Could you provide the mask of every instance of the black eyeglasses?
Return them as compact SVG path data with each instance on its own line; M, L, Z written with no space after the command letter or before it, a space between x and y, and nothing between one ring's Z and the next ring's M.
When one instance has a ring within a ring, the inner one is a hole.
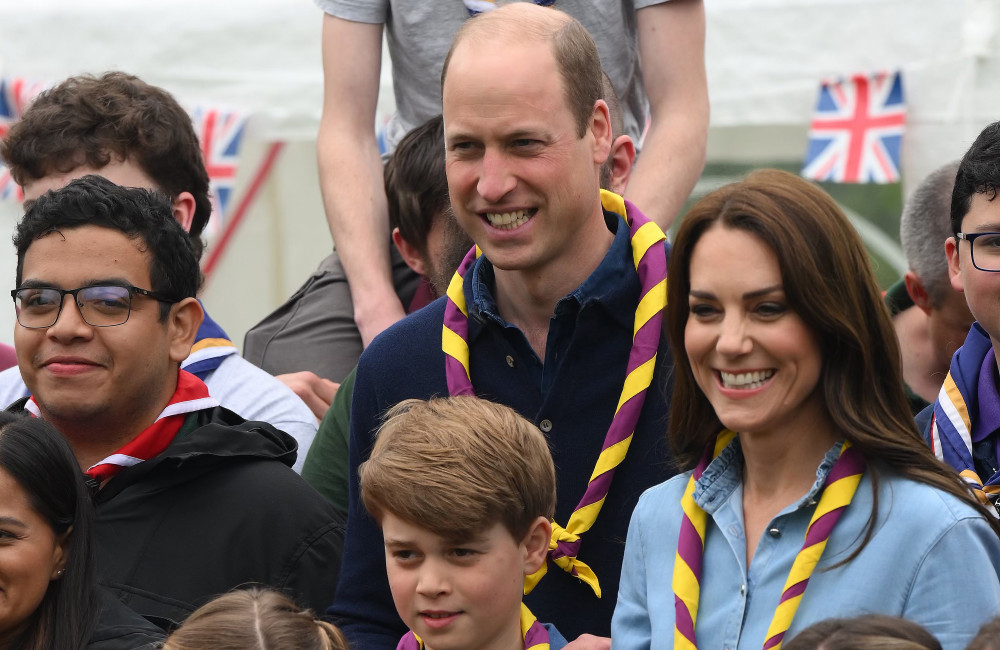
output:
M1000 272L1000 232L983 232L968 234L960 232L956 234L957 239L968 241L970 245L971 260L975 268L988 272Z
M65 295L72 295L85 322L94 327L107 327L121 325L128 321L130 315L132 295L137 294L152 298L160 302L175 303L180 301L155 292L128 285L93 285L70 290L66 290L46 287L13 289L11 293L15 306L18 323L25 328L42 329L50 327L56 323L61 312Z

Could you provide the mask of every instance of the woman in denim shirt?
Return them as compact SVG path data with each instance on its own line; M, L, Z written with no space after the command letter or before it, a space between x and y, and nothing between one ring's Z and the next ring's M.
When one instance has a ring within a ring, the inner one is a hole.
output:
M685 473L645 492L632 516L612 633L614 650L657 648L777 648L785 638L821 619L876 613L901 616L925 626L948 648L963 648L982 623L1000 613L1000 527L951 469L937 461L917 433L903 393L897 341L860 239L833 200L819 188L791 174L766 169L706 196L691 209L677 233L669 269L667 327L677 366L668 437Z

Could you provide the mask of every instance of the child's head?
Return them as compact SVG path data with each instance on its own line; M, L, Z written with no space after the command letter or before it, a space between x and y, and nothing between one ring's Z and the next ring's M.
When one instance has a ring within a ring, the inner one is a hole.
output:
M956 176L951 203L951 223L954 236L946 241L945 248L948 259L952 288L963 292L973 315L996 343L1000 340L1000 310L996 306L1000 290L1000 263L1000 204L996 194L1000 188L1000 121L985 128L962 158Z
M1000 650L1000 617L991 620L984 624L979 630L977 634L969 644L965 650Z
M385 540L387 572L397 610L409 627L423 639L429 649L470 648L505 637L520 638L519 615L525 575L533 573L545 562L555 504L555 471L545 438L537 428L510 408L471 397L450 397L427 401L407 400L388 411L369 459L358 469L364 505L382 527Z
M300 609L287 597L273 590L257 588L249 588L228 593L218 597L196 610L164 643L161 650L201 650L207 648L218 650L349 650L347 642L339 630L332 624L316 619L310 611Z

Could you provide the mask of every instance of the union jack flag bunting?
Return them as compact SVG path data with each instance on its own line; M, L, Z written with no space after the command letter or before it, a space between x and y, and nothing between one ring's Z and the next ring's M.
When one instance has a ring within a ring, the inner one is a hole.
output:
M894 183L900 181L900 152L905 123L905 103L901 72L880 72L869 75L854 75L847 79L822 82L815 114L810 128L808 149L802 175L809 179L842 183Z
M19 119L27 107L49 84L29 82L21 78L0 78L0 139L5 137L11 125ZM0 160L0 199L23 201L23 193L21 187L15 182L6 166Z
M206 236L211 239L222 231L235 184L239 152L246 123L246 116L238 112L206 107L196 107L191 113L192 120L201 145L205 164L209 175L213 206L213 214L205 232Z

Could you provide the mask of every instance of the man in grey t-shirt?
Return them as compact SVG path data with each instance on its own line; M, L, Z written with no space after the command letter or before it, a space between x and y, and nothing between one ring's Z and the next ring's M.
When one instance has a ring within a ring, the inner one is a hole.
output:
M248 358L274 373L310 369L322 376L353 366L353 361L326 370L339 356L355 357L372 338L405 313L390 269L390 244L381 163L373 127L380 79L383 25L390 50L397 110L385 130L389 151L406 132L441 111L440 72L453 35L472 13L467 6L485 7L491 3L457 0L417 3L401 0L316 0L325 12L323 30L325 101L317 145L325 210L337 251L319 269L336 267L337 283L314 280L315 292L303 289L286 311L300 315L276 324L274 315L248 334L244 350ZM708 102L703 53L705 22L702 0L576 0L563 6L558 0L554 3L578 19L596 40L603 65L623 102L626 132L638 143L646 125L647 108L652 120L625 196L665 229L671 225L703 168L708 120ZM316 312L312 328L331 326L333 311L339 316L351 309L360 334L350 350L327 346L322 355L310 354L303 368L276 367L279 347L291 354L305 341L330 338L301 327L302 314ZM349 282L349 293L343 290L344 278Z

